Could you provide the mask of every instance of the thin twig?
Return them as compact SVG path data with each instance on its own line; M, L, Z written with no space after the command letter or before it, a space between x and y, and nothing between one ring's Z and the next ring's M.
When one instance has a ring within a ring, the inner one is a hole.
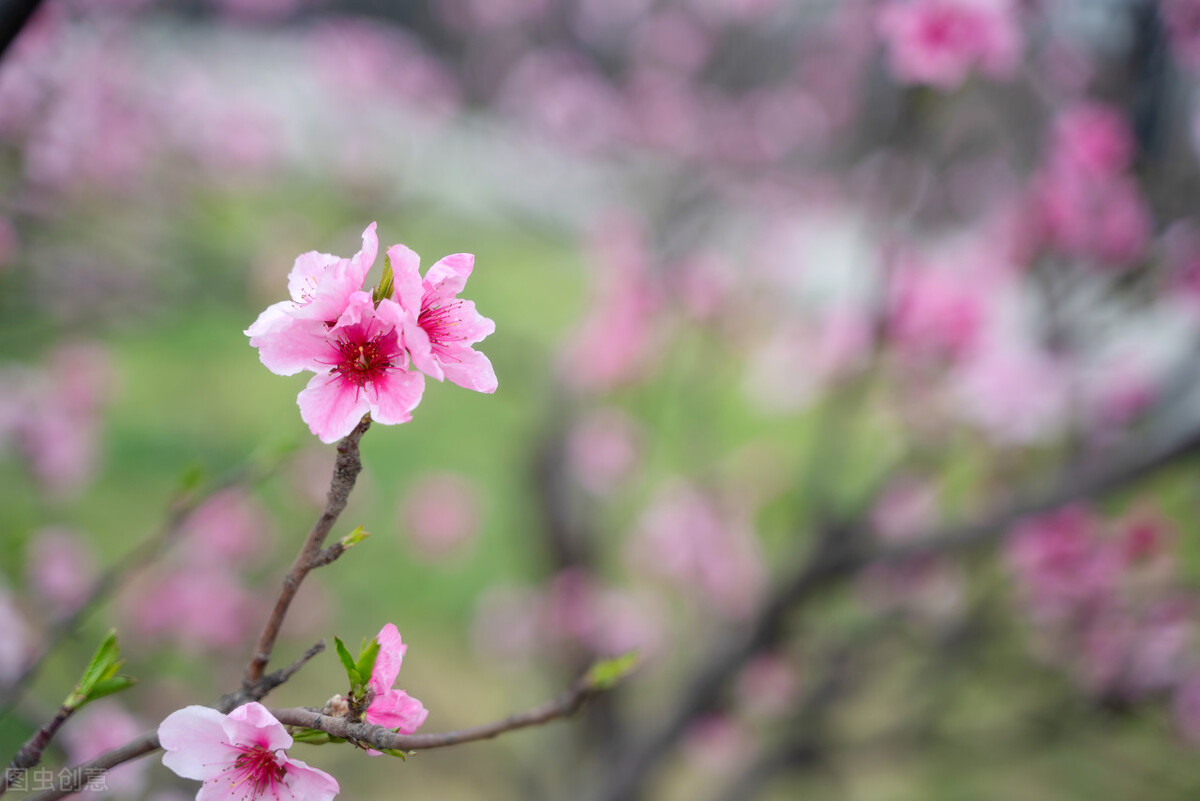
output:
M599 692L581 680L556 698L537 707L488 724L443 733L403 735L385 727L364 723L355 723L344 717L331 717L309 708L270 709L271 713L284 724L315 729L379 750L417 751L448 747L492 738L511 731L541 725L574 715L590 699Z
M322 561L322 545L345 507L362 467L359 451L359 442L371 423L369 416L365 416L356 428L338 444L338 452L325 508L311 530L284 580L273 609L264 626L243 676L243 688L248 691L257 684L270 660L274 645L293 599L307 574L314 568L327 563Z
M0 9L0 53L0 57L4 54L28 23L41 4L41 0L8 0Z
M17 782L26 771L38 765L46 748L60 728L75 711L77 707L62 705L58 710L54 717L35 732L22 746L15 755L0 780L0 795L4 794L13 783Z

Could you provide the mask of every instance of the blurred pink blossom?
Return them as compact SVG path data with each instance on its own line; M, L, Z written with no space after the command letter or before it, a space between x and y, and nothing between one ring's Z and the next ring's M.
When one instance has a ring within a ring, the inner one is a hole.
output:
M1123 566L1117 550L1105 547L1100 534L1100 522L1086 509L1080 506L1071 506L1025 521L1014 530L1008 539L1006 557L1018 580L1035 618L1049 622L1062 621L1104 606L1116 591Z
M146 727L118 703L106 699L89 704L73 717L70 724L63 729L61 739L71 765L83 764L109 751L123 746L143 733ZM106 791L102 796L115 796L125 798L139 797L145 786L148 763L144 761L131 761L106 772Z
M1114 107L1096 102L1081 102L1067 107L1060 111L1054 122L1050 152L1050 161L1062 169L1105 175L1121 173L1130 166L1134 152L1133 135L1123 115Z
M741 709L756 718L776 718L787 713L798 696L800 688L800 681L795 667L787 657L781 654L769 653L758 656L748 663L738 676L735 687L735 692Z
M1016 343L1005 344L988 341L956 370L951 380L950 392L953 411L963 419L974 425L999 442L1026 444L1038 441L1058 431L1066 420L1068 400L1066 375L1063 368L1052 356Z
M136 587L126 598L126 612L136 633L150 640L168 639L189 653L205 650L222 650L239 646L255 626L258 599L232 574L218 566L190 566L178 568L145 586Z
M77 610L93 589L97 573L95 555L77 532L63 527L47 527L32 533L27 560L27 568L31 586L52 609L57 617L62 617Z
M563 379L576 389L587 392L606 391L636 378L648 369L655 351L651 344L659 324L656 318L660 300L650 269L644 234L639 223L626 215L615 214L604 219L599 229L593 235L592 249L596 266L594 273L596 283L588 314L568 340L560 356L559 365Z
M710 775L728 775L747 761L755 747L755 735L743 724L727 715L713 713L692 722L684 736L683 751L690 762Z
M191 563L248 565L265 554L273 535L273 522L265 509L250 495L240 488L229 488L212 495L188 516L181 530L186 559Z
M1159 0L1158 5L1165 23L1171 47L1177 60L1188 69L1200 71L1200 0Z
M581 419L571 431L567 441L567 458L573 475L586 490L598 496L607 495L623 483L630 481L635 475L641 459L642 443L642 431L635 421L622 411L614 407L606 407L591 412Z
M910 357L960 357L976 346L990 308L980 278L963 269L953 271L912 263L907 263L896 268L891 283L893 302L889 332L890 339L899 352Z
M709 57L714 47L713 37L703 24L684 7L668 7L657 11L651 16L639 22L634 30L632 46L634 61L671 69L690 76L701 68Z
M0 585L0 685L6 685L16 680L26 668L31 657L33 644L31 631L15 604L15 599L4 587Z
M926 482L912 477L901 477L889 483L870 515L873 532L884 542L898 542L911 541L929 532L932 526L938 521L938 496L935 488Z
M478 535L480 523L480 499L479 490L475 483L461 475L453 473L436 473L423 476L412 482L404 494L400 509L401 534L412 542L420 553L429 558L442 558L453 552L459 552Z
M888 46L890 70L898 82L926 84L945 90L957 89L975 69L992 78L1010 78L1018 65L1023 45L1015 4L1006 0L888 0L879 12L878 33Z
M689 484L676 480L658 491L641 517L629 545L628 556L640 569L667 578L684 590L700 596L717 612L729 618L743 618L751 612L765 587L766 571L755 535L746 522L723 514L713 501Z

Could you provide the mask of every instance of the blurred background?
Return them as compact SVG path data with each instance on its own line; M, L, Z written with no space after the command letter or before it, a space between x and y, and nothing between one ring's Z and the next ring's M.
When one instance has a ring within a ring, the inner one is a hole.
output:
M926 799L1193 798L1200 789L1200 651L1198 647L1200 344L1200 0L354 0L43 0L0 61L0 761L54 712L107 628L116 627L138 687L81 711L46 756L51 771L124 743L185 704L210 702L234 686L281 577L322 505L335 450L310 435L294 404L304 380L269 374L242 333L264 307L283 299L293 259L310 249L350 257L373 220L383 248L401 241L430 264L448 253L474 252L477 266L465 293L497 327L482 345L500 380L492 397L430 381L411 424L371 428L361 444L365 470L335 537L361 524L372 537L305 583L275 657L283 666L321 637L356 643L393 621L409 647L398 685L426 704L428 733L479 724L551 698L595 659L638 649L637 674L572 721L402 761L366 758L348 746L296 747L291 755L335 774L347 799L419 795L451 799ZM150 758L112 773L109 797L169 801L197 791ZM335 656L326 652L269 699L274 706L319 705L346 686ZM7 1L0 26L13 28L31 3Z

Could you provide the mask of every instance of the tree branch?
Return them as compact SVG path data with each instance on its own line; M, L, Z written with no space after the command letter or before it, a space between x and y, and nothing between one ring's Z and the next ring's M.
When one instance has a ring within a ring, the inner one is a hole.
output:
M41 0L9 0L0 7L0 58L6 52L32 17L41 4Z
M380 750L414 751L448 747L492 738L511 731L541 725L574 715L599 691L581 679L556 698L537 707L488 724L442 733L403 735L381 726L351 722L348 718L327 716L313 709L301 708L271 709L271 713L282 723L316 729L361 745Z
M58 710L54 717L35 732L22 746L15 755L4 773L0 778L0 795L4 795L11 785L17 781L26 771L40 764L43 753L61 726L70 718L77 708L63 705Z
M259 682L270 659L275 643L292 601L304 579L311 570L332 560L322 561L322 547L324 542L346 505L362 467L359 451L359 442L371 423L369 416L365 416L356 428L338 444L335 465L325 508L309 533L289 572L285 577L274 607L261 632L254 652L246 667L243 678L243 689L249 691Z

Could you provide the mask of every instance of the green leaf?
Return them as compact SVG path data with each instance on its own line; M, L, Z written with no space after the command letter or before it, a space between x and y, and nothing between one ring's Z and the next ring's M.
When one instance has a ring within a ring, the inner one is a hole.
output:
M360 543L369 537L370 533L364 530L364 527L360 525L339 540L339 544L346 550Z
M380 650L380 646L377 640L375 638L365 645L357 663L358 674L367 680L371 677L376 660Z
M348 678L352 686L360 686L364 683L362 677L358 671L354 660L344 643L340 638L335 636L335 646L339 659L346 670Z
M64 702L64 706L75 709L87 702L92 696L98 684L114 677L123 663L120 657L115 629L111 629L98 647L78 684Z
M308 728L302 728L292 732L293 739L298 742L316 745L327 744L333 741L331 737L328 733L320 730Z
M376 306L384 299L391 297L394 291L394 277L393 268L389 257L385 254L383 273L380 281L373 293L373 300Z
M605 691L611 689L631 673L638 666L638 651L630 651L614 658L598 662L592 665L585 675L584 680L585 685L591 689L599 691Z
M406 761L408 756L415 755L416 751L404 751L396 749L383 749L380 753L399 758Z
M104 679L96 683L87 697L84 704L122 691L137 684L137 679L129 676L121 675L117 675Z

